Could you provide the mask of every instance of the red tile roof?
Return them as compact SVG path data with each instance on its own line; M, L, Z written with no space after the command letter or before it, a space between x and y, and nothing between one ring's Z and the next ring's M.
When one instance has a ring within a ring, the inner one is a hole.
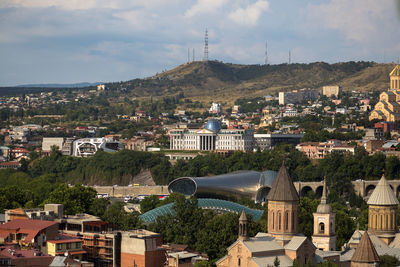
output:
M19 233L27 234L27 236L24 241L26 242L30 242L40 231L45 229L51 226L58 224L57 222L48 221L36 220L32 220L16 219L4 224L0 225L0 232L2 236L6 233L14 232Z

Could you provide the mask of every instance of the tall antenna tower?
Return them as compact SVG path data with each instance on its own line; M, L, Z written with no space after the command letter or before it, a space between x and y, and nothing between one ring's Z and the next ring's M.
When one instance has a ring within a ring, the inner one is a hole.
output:
M195 60L195 50L193 47L192 61L194 62Z
M291 51L289 49L289 57L288 64L291 64Z
M188 51L186 52L188 52L187 57L187 61L189 64L190 60L190 51L188 47Z
M268 46L266 41L265 48L265 57L264 64L267 65L268 63Z
M208 61L208 55L209 57L208 48L208 31L206 27L205 36L204 50L204 54L203 61Z

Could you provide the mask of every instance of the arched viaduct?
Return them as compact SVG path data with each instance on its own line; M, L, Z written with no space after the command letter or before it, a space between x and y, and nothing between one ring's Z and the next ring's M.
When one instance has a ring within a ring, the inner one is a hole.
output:
M379 181L380 180L358 180L356 181L352 181L354 188L356 194L365 197L369 196L372 193ZM305 196L309 191L313 191L319 198L322 194L323 182L294 182L295 187L298 192L300 196ZM400 194L400 180L388 180L389 184L394 191L398 198Z

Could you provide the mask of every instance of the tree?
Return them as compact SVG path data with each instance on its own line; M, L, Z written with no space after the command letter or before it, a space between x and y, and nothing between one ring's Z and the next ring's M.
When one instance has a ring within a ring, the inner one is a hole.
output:
M81 185L75 185L70 187L66 184L62 184L52 192L49 197L45 202L48 203L55 203L64 205L64 210L65 214L72 215L80 213L88 213L91 205L96 196L96 191L91 187L85 187Z
M383 267L398 266L400 265L400 261L395 257L388 255L384 255L380 256L380 261L379 266Z
M274 266L276 267L280 266L280 261L276 255L274 262Z
M140 209L141 213L144 213L153 209L160 203L160 201L157 195L152 195L144 198L140 203Z

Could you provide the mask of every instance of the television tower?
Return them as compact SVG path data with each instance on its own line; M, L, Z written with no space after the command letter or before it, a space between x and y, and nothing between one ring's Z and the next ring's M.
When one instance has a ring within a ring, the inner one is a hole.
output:
M209 57L208 48L208 31L206 27L205 36L204 50L204 54L203 61L208 61L208 55Z
M288 64L291 64L291 51L289 49L289 59Z
M268 48L267 43L266 41L265 48L265 57L264 64L267 65L268 63Z

